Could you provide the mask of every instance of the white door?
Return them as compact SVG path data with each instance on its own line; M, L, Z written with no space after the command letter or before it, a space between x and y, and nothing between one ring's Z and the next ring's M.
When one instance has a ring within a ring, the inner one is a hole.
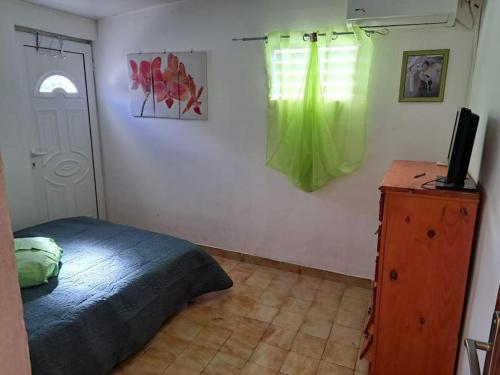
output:
M55 49L42 49L27 45L22 45L26 72L25 78L27 94L28 127L31 165L34 183L34 192L41 220L44 221L73 216L86 216L97 217L97 200L88 97L84 54L77 52L60 52Z

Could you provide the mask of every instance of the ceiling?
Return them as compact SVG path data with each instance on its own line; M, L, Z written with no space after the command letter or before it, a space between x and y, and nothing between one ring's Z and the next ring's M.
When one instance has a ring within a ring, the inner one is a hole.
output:
M166 3L178 1L180 0L69 0L24 0L24 1L46 7L96 19L99 18L146 8Z

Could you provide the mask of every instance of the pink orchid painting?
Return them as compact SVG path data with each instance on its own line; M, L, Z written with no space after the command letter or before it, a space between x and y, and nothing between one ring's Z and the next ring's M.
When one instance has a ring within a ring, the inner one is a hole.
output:
M129 55L130 88L132 115L139 117L152 117L186 119L207 119L206 94L206 52L201 52L150 54L141 54Z

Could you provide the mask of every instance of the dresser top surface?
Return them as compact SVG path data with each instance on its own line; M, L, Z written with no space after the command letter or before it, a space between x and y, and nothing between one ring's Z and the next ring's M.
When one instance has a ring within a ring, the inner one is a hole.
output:
M468 192L451 190L435 189L434 181L440 176L446 176L447 172L447 167L437 165L433 162L397 160L393 161L380 186L381 191L410 191L423 194L468 199L479 200L479 192Z

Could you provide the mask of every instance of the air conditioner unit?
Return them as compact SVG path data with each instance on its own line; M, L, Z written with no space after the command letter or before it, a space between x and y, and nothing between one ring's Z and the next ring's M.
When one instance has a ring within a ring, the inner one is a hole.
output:
M348 0L347 19L347 24L369 27L405 26L418 25L440 25L453 26L455 22L459 0Z

